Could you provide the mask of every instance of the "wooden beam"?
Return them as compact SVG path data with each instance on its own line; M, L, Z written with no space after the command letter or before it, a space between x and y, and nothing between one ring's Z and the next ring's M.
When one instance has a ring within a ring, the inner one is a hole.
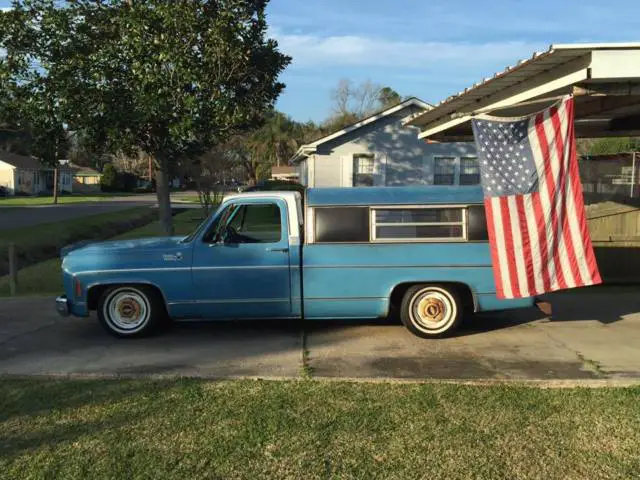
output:
M625 96L640 95L640 81L630 81L628 82L591 83L584 83L574 86L574 95L590 95Z
M616 118L612 119L609 126L611 131L619 131L640 130L640 114L636 114L625 117Z

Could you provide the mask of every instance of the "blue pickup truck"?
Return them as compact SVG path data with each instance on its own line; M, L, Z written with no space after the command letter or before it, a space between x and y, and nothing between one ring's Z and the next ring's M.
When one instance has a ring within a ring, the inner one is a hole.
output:
M395 308L405 326L414 334L426 338L448 334L456 328L464 316L480 311L499 310L531 306L534 298L503 300L496 297L480 187L432 187L308 189L303 200L298 192L252 192L227 196L218 209L188 236L151 238L96 243L64 249L62 264L65 294L55 299L59 314L87 317L93 309L108 332L121 337L145 336L169 320L192 319L243 319L282 318L306 320L384 318Z

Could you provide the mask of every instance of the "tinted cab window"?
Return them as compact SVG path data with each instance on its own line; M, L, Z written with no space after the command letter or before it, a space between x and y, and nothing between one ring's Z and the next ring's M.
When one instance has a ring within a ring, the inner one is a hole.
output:
M254 204L250 205L241 205L236 209L227 225L231 228L231 234L230 243L278 243L281 239L282 233L280 209L276 204Z

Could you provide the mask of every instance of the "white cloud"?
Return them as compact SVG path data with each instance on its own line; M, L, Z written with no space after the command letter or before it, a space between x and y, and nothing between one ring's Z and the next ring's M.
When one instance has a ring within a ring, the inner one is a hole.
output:
M376 67L430 69L440 66L450 68L498 64L505 66L516 63L520 59L529 57L535 51L545 50L549 46L531 42L517 41L478 43L454 42L430 42L402 41L371 37L346 35L340 36L322 36L310 34L298 34L284 33L277 29L272 29L270 35L277 39L283 52L293 57L293 68L333 67Z

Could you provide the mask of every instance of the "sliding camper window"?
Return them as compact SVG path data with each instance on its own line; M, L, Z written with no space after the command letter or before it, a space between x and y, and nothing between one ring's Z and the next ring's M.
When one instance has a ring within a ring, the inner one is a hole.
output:
M432 241L465 241L467 236L466 227L466 213L464 207L447 206L445 207L384 207L372 209L371 217L372 225L372 240L381 242Z

